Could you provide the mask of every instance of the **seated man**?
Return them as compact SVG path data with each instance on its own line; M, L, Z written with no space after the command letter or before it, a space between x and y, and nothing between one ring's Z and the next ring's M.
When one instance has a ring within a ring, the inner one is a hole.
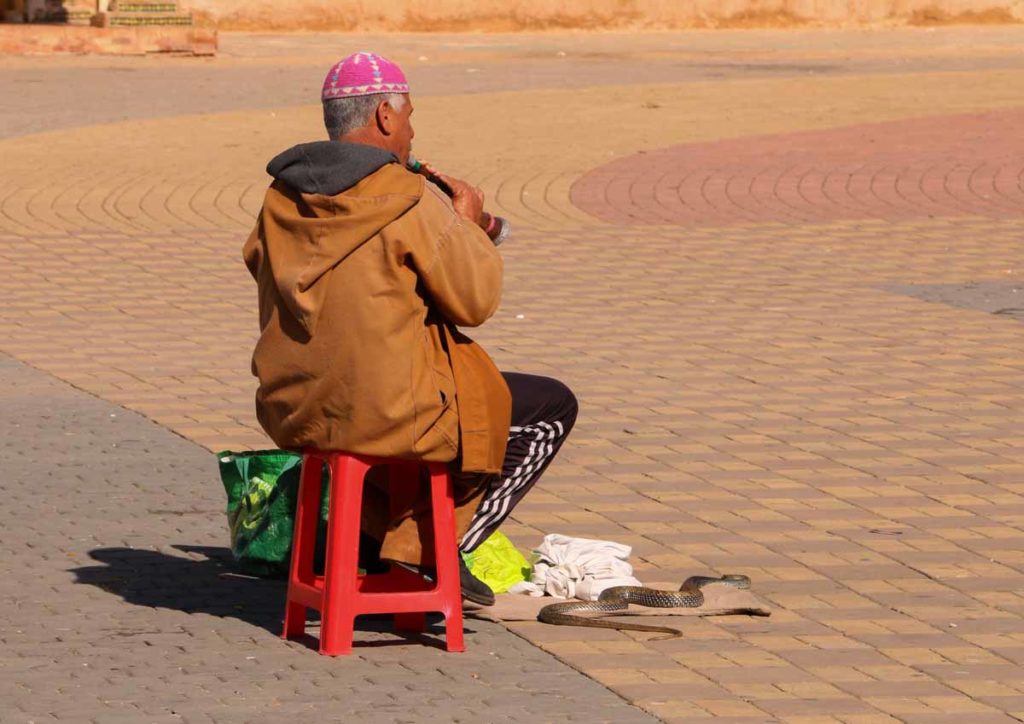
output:
M358 53L340 61L329 72L321 94L329 140L299 145L276 156L266 168L274 178L243 256L258 285L261 334L253 356L253 370L259 381L256 404L259 422L278 446L290 449L312 447L387 457L450 462L455 473L456 517L463 552L472 551L502 523L551 462L575 422L577 403L569 389L555 379L499 372L485 352L456 328L479 326L495 312L500 300L503 266L499 253L483 229L483 193L463 181L439 174L452 196L405 167L411 151L413 110L406 78L396 65L373 53ZM366 486L363 531L381 543L380 558L429 568L430 547L420 539L419 519L430 511L427 495L396 519L390 519L385 494ZM462 591L466 598L485 605L494 602L491 590L462 565Z

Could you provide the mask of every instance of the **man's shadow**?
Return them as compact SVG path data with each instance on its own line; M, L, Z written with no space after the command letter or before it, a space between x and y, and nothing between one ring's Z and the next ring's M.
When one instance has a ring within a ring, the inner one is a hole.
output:
M124 548L100 548L90 551L89 556L101 564L70 569L78 583L92 585L122 598L129 603L141 606L177 610L187 613L203 613L219 617L232 617L266 630L276 636L281 634L287 581L262 579L233 571L233 558L229 549L209 546L176 545L172 547L190 556L169 555L151 550ZM357 647L371 647L414 642L443 648L443 625L438 625L441 617L428 615L426 631L422 634L404 632L393 639L356 642ZM356 631L393 632L392 616L361 616L356 621ZM308 634L304 643L315 643Z

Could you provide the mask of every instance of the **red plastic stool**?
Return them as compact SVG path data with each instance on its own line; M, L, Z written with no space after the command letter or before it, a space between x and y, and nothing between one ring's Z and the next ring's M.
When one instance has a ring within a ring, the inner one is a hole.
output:
M334 451L307 450L304 454L297 508L284 625L283 638L290 639L304 635L307 607L321 612L320 653L333 656L351 653L355 618L366 613L394 613L396 630L424 631L426 612L441 612L445 618L447 651L464 651L462 608L452 486L446 465L369 457ZM388 466L392 510L416 493L421 467L427 467L430 476L436 567L436 584L397 564L384 574L359 575L358 553L364 479L369 468L376 465ZM314 550L320 513L322 467L326 463L330 469L330 487L325 574L317 577L313 571Z

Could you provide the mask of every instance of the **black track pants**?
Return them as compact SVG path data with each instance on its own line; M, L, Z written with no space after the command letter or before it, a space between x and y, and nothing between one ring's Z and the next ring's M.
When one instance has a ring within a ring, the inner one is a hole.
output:
M555 456L574 425L578 410L577 401L567 386L557 380L540 376L515 373L503 373L512 396L512 414L507 447L500 476L489 476L486 492L460 545L460 551L471 552L500 526L523 497L534 485Z

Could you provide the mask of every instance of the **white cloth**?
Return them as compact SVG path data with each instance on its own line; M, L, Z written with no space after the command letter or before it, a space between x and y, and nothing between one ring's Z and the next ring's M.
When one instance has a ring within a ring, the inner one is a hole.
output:
M612 586L638 586L643 585L633 575L633 569L627 560L631 552L631 546L609 541L575 538L557 534L548 534L533 552L535 561L531 580L517 584L510 589L510 593L526 593L533 596L549 595L564 598L575 598L591 601L596 600L602 591Z

